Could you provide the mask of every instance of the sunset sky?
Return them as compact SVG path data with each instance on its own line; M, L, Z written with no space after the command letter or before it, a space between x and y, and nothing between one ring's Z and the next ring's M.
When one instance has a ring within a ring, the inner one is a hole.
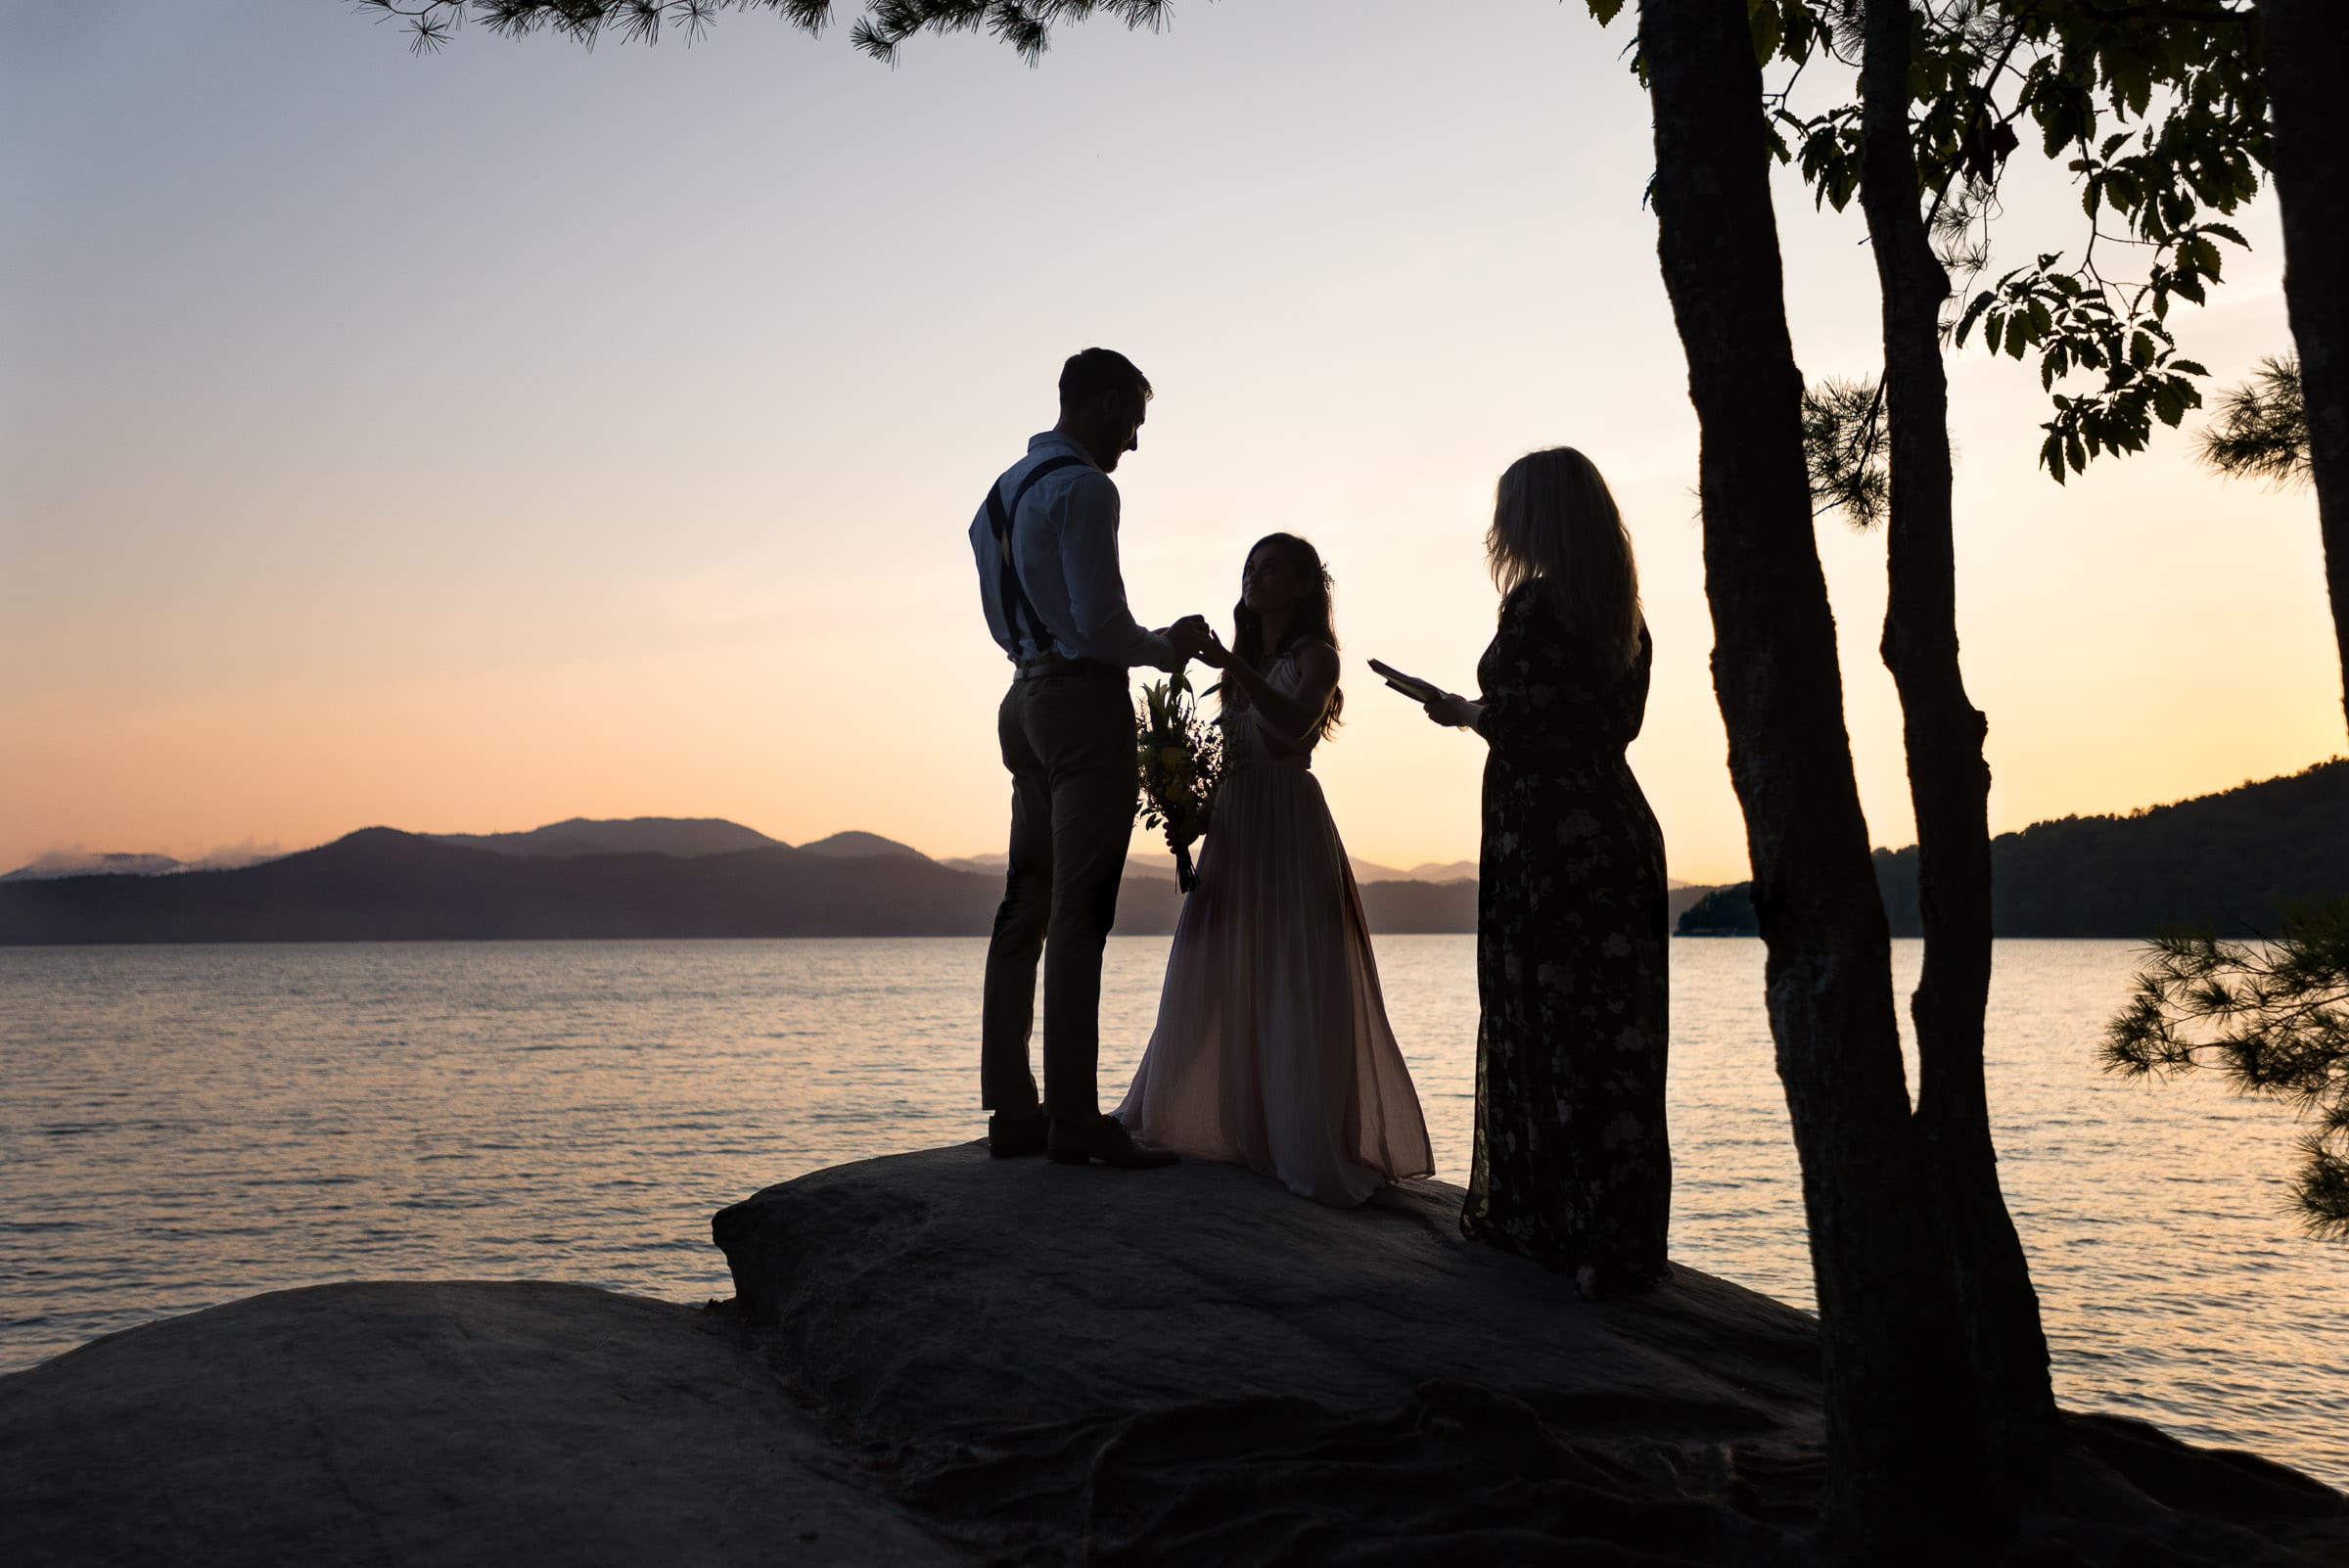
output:
M298 849L378 822L426 832L513 830L571 815L725 815L793 842L861 827L944 855L1001 850L1007 796L991 734L1006 669L981 623L963 531L988 482L1049 423L1059 361L1089 343L1128 351L1159 388L1140 448L1120 470L1130 599L1151 624L1202 610L1226 626L1247 543L1273 528L1309 534L1332 564L1349 665L1347 724L1316 763L1351 850L1390 865L1475 855L1481 749L1376 683L1365 655L1466 688L1495 610L1479 548L1496 476L1530 446L1578 444L1606 471L1633 525L1658 654L1645 732L1632 754L1683 879L1740 878L1745 851L1709 675L1691 414L1641 193L1652 161L1645 103L1620 56L1630 36L1555 0L1490 0L1454 14L1401 0L1193 0L1161 36L1094 24L1061 33L1039 69L983 39L920 40L894 70L761 15L727 15L701 44L576 46L469 31L434 58L331 0L0 0L0 870L68 846L197 856L239 844ZM2033 468L2043 406L2034 370L1971 349L1953 361L1965 671L1990 723L1994 826L2157 803L2300 767L2343 749L2313 499L2205 478L2180 433L2060 489ZM1861 787L1876 843L1911 838L1895 692L1876 656L1883 541L1821 520ZM1810 376L1873 374L1877 319L1859 213L1817 215L1789 176L1778 207L1797 347ZM2273 207L2258 207L2213 309L2174 317L2187 350L2228 382L2287 343ZM2079 207L2056 176L2016 177L1998 238L2011 263L2080 243Z

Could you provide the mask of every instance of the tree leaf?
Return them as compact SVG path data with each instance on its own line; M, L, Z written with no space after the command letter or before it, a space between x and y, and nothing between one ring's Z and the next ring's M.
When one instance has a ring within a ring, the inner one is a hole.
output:
M2069 357L2065 342L2059 339L2053 344L2043 357L2042 370L2043 392L2050 390L2054 381L2064 374L2069 369Z
M2168 378L2159 385L2154 395L2154 409L2165 425L2174 428L2181 424L2188 407L2182 393L2183 382Z
M1969 329L1995 298L1991 291L1983 291L1976 296L1966 308L1955 332L1955 344L1962 348Z

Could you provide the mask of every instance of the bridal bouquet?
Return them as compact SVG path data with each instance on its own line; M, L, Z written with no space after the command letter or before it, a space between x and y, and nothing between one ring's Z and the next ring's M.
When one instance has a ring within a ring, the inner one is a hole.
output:
M1195 886L1196 877L1187 842L1204 830L1208 807L1221 772L1221 736L1217 726L1198 715L1196 697L1185 674L1178 670L1164 682L1149 683L1137 708L1137 763L1143 792L1137 813L1144 826L1167 828L1174 841L1178 886L1185 895Z

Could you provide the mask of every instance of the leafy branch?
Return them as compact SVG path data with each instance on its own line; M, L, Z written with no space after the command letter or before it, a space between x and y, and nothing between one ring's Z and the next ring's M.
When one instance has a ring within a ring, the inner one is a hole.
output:
M1962 347L1978 321L1989 348L2019 360L2035 354L2050 409L2040 461L2059 484L2099 454L2142 450L2158 422L2174 427L2202 402L2203 366L2180 355L2168 320L2174 300L2202 304L2223 274L2222 245L2248 245L2224 219L2258 193L2269 151L2265 93L2257 70L2255 18L2248 4L2176 0L2126 6L2060 0L1926 0L1912 11L1911 124L1929 228L1944 265L1962 281L1953 297L1973 297L1946 322L1952 347ZM1790 108L1791 86L1818 50L1856 69L1861 0L1754 0L1758 44L1771 39L1795 73L1770 100L1780 159L1797 166L1819 207L1844 209L1858 193L1862 163L1859 104L1843 102L1807 116ZM2088 233L2075 253L2050 253L1976 292L1974 282L1991 264L2000 179L2023 140L2017 126L2035 128L2043 155L2063 163L2079 188ZM1835 424L1851 448L1825 468L1850 476L1880 419L1880 394L1864 419ZM2105 257L2116 246L2142 257L2130 276L2108 276Z
M1962 347L1976 320L1981 320L1986 346L2017 360L2038 351L2043 389L2050 393L2055 417L2047 422L2039 460L2060 484L2101 452L2137 452L2149 443L2154 418L2173 428L2203 401L2194 379L2209 375L2200 363L2180 356L2166 321L2170 294L2201 300L2200 283L2186 272L2157 266L2151 279L2116 308L2113 292L2085 268L2062 268L2052 253L2003 277L1996 286L1977 295L1955 327L1954 344ZM2054 392L2054 384L2076 370L2101 374L2102 386L2085 394ZM2198 233L2193 241L2208 252L2215 279L2216 250ZM2244 244L2222 224L2207 228Z

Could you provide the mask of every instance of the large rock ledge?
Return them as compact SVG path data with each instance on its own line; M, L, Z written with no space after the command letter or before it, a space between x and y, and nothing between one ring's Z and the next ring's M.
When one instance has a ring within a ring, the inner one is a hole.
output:
M109 1336L0 1382L0 1563L33 1565L466 1565L670 1563L934 1564L967 1560L915 1525L820 1435L723 1318L693 1309L569 1284L345 1283L266 1295Z
M1458 1238L1458 1189L1416 1182L1353 1213L1327 1210L1235 1167L1197 1164L1142 1174L990 1160L977 1144L837 1168L769 1189L715 1217L742 1308L789 1384L843 1434L884 1460L898 1491L983 1554L1049 1560L1252 1562L1339 1551L1354 1561L1527 1560L1740 1560L1771 1545L1776 1531L1720 1501L1753 1472L1794 1481L1774 1499L1799 1515L1818 1444L1816 1328L1804 1314L1690 1269L1639 1303L1585 1305L1560 1276ZM1648 1556L1590 1556L1607 1537L1637 1540Z
M1243 1171L1198 1164L1148 1174L990 1161L974 1145L839 1167L769 1189L716 1216L739 1298L717 1312L543 1284L358 1284L278 1293L113 1336L0 1382L0 1563L1186 1563L1769 1564L1801 1562L1821 1478L1815 1326L1803 1314L1693 1270L1633 1303L1582 1304L1558 1277L1457 1238L1455 1188L1417 1183L1352 1214L1321 1209ZM2030 1564L2349 1564L2344 1499L2264 1460L2192 1451L2134 1422L2076 1420L2089 1450L2032 1501Z
M1410 1182L1351 1213L1315 1205L1236 1167L1199 1163L1136 1173L990 1160L977 1144L833 1168L766 1190L716 1215L713 1230L732 1268L738 1302L801 1395L865 1440L926 1449L964 1443L991 1449L1009 1429L1110 1423L1190 1407L1306 1402L1337 1411L1394 1413L1430 1382L1471 1385L1538 1405L1579 1434L1703 1450L1731 1442L1759 1452L1814 1450L1819 1442L1817 1335L1813 1319L1773 1300L1683 1267L1667 1287L1635 1302L1584 1304L1562 1276L1458 1237L1459 1190L1436 1182Z
M1459 1238L1458 1188L1414 1182L1349 1214L1314 1205L1237 1168L1199 1164L1142 1174L989 1160L977 1144L840 1167L769 1189L714 1218L745 1315L786 1383L948 1537L994 1560L1196 1563L1740 1564L1802 1561L1822 1477L1816 1324L1806 1314L1690 1268L1639 1300L1585 1304L1557 1274ZM2349 1499L2252 1455L2207 1455L2133 1421L2075 1418L2088 1457L2051 1458L2026 1529L2032 1563L2349 1563Z

